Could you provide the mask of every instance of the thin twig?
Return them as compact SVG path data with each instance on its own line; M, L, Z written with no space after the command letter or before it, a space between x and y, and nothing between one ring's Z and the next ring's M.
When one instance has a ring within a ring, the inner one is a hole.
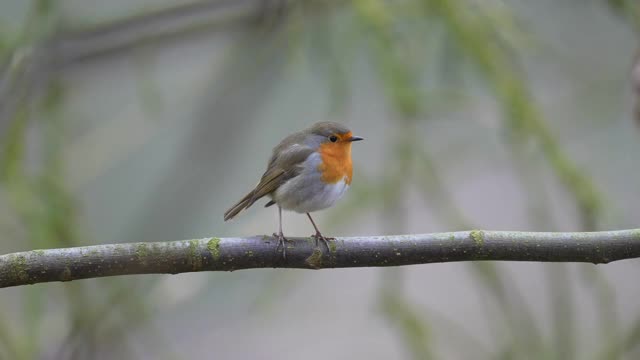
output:
M277 240L268 236L257 236L242 238L211 238L165 242L114 244L20 252L0 256L0 287L6 287L54 281L63 281L110 276L141 274L172 274L200 271L228 271L256 268L294 268L307 269L394 266L443 262L484 260L603 263L640 257L640 229L614 231L562 233L539 232L485 231L478 230L446 233L338 238L331 242L330 249L315 246L314 238L296 238L287 243L287 261L276 250Z

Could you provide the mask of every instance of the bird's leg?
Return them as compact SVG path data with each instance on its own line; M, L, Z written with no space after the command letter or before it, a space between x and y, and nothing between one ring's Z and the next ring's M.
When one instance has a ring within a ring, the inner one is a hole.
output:
M280 206L278 206L279 220L279 231L277 234L275 233L272 235L278 239L278 243L276 248L276 252L277 252L281 245L282 247L282 255L284 260L286 260L286 246L285 242L289 240L285 238L283 234L282 227L282 210Z
M319 230L309 213L306 213L312 224L316 232L315 235L311 236L315 238L316 246L317 248L318 244L318 241L321 240L325 245L329 253L330 251L329 242L330 240L334 240L334 238L328 238L322 235Z

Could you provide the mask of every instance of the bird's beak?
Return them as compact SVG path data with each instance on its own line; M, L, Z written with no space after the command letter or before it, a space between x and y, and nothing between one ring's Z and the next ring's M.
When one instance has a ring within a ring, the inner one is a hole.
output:
M357 136L352 136L347 140L350 142L359 141L364 140L364 138Z

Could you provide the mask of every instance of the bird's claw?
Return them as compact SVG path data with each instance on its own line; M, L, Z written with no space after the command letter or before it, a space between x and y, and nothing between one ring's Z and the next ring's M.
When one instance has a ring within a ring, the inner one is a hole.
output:
M316 234L310 236L313 237L315 240L315 246L318 247L318 242L321 240L324 244L326 246L327 250L329 253L331 252L329 244L329 241L334 240L335 240L335 238L323 236L320 232L316 232Z
M273 233L273 235L278 241L275 251L276 251L276 254L281 246L282 248L282 256L285 261L286 259L286 241L290 241L286 238L285 238L282 232L278 233Z

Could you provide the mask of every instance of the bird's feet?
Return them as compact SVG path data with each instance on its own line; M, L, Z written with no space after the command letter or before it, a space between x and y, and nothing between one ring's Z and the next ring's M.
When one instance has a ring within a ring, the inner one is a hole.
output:
M315 240L315 244L317 248L318 246L318 242L321 241L323 242L326 247L328 252L330 253L331 252L330 248L329 243L331 240L335 240L335 238L327 237L323 236L318 230L316 233L316 234L310 236L313 237Z
M278 243L276 247L276 254L280 248L281 246L282 248L282 256L285 261L286 259L286 241L290 241L286 238L285 238L282 232L278 232L280 233L273 233L273 235L278 241Z

